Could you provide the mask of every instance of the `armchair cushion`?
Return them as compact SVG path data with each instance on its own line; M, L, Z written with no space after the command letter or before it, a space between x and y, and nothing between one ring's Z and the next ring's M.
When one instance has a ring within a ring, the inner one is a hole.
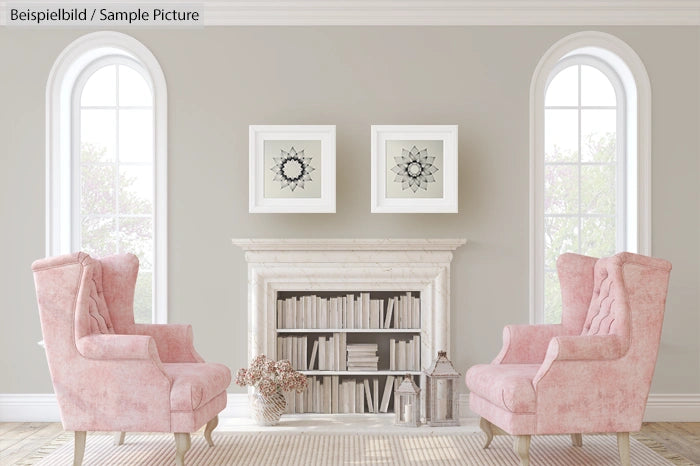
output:
M476 394L493 404L512 413L534 413L536 409L536 395L532 381L540 366L539 364L483 364L471 367L466 374L466 381L471 392Z
M231 373L226 366L216 363L164 363L163 368L173 382L170 397L171 411L193 411L207 403L215 397L226 390L231 381Z

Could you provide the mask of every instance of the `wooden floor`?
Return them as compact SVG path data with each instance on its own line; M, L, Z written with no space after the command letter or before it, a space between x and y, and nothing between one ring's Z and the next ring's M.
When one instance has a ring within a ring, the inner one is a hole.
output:
M32 465L37 456L37 452L51 444L55 444L57 440L72 441L72 435L64 433L60 423L0 423L0 465ZM700 423L644 423L641 432L633 434L633 437L661 453L675 464L684 466L695 465L700 465Z

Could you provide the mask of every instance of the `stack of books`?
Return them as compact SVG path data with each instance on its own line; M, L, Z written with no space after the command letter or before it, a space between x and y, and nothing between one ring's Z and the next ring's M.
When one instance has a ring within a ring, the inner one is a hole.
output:
M377 356L378 344L374 343L369 343L365 344L347 344L347 371L377 371L379 357Z

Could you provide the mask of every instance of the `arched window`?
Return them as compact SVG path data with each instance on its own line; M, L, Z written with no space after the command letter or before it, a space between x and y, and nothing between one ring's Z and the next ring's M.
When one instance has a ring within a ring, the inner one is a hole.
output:
M47 87L47 249L49 256L80 250L99 256L130 251L139 257L140 265L135 294L135 319L140 322L163 322L167 321L166 210L166 93L164 76L153 55L141 44L129 36L109 31L85 35L68 46L54 64Z
M650 95L648 78L640 59L627 45L610 35L596 32L585 32L572 35L555 44L545 55L536 69L531 88L532 145L531 150L531 202L532 224L531 282L532 288L531 319L538 322L559 323L561 316L561 296L555 261L563 252L574 252L599 257L624 250L649 254L650 235L649 188L649 159Z

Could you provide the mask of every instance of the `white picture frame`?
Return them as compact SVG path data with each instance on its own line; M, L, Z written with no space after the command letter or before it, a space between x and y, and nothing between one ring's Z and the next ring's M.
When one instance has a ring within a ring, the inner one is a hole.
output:
M336 163L335 159L336 147L336 125L249 125L249 213L336 213Z
M371 125L371 213L458 213L458 125Z

